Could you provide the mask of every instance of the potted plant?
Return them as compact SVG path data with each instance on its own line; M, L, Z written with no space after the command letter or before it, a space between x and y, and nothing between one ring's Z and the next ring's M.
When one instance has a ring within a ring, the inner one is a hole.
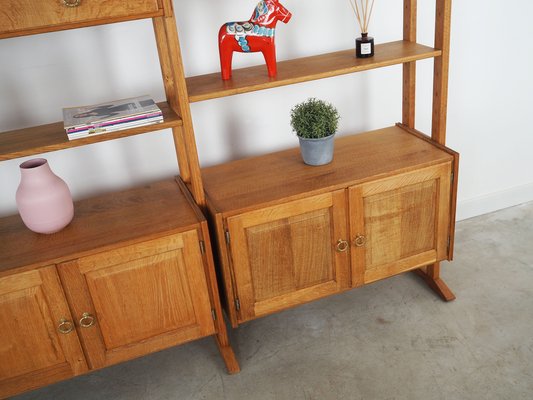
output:
M299 138L302 157L305 163L309 165L321 165L328 164L333 159L334 137L337 129L339 118L339 114L336 108L328 102L314 98L310 98L304 102L298 104L291 109L291 125L293 130Z

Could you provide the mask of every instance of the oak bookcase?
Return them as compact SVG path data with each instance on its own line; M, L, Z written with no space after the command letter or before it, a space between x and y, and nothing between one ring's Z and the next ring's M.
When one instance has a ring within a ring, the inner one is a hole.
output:
M218 73L186 78L190 103L399 64L403 64L403 88L402 121L394 126L337 139L333 163L324 166L311 167L304 165L296 149L231 162L202 170L208 215L217 245L217 265L223 286L225 308L233 327L249 320L410 270L416 271L446 302L456 298L440 277L440 261L452 259L459 155L445 146L447 91L451 0L436 0L435 37L434 48L416 43L416 0L404 0L404 40L376 45L374 57L356 60L353 49L279 62L277 77L269 78L262 66L234 70L230 81L222 81ZM434 58L433 112L431 137L415 130L415 96L416 60Z
M68 142L60 123L0 133L0 161L139 134L148 134L154 129L172 128L181 177L75 203L75 220L61 232L47 236L33 234L24 227L18 215L0 219L1 264L0 269L0 325L10 334L0 337L0 383L1 398L200 337L214 335L229 372L237 372L239 367L229 343L221 309L218 287L222 288L225 311L234 328L243 322L403 272L414 271L447 302L455 297L440 277L440 261L452 259L459 155L445 146L451 0L436 0L434 48L416 43L416 0L404 0L403 40L377 45L373 58L356 59L350 50L278 62L278 76L269 79L263 66L234 70L231 81L222 82L218 73L185 78L171 0L64 0L74 8L50 1L11 0L0 18L0 39L150 17L153 21L167 101L159 104L166 118L163 125L131 129ZM189 103L373 69L403 64L403 100L401 124L337 139L333 163L317 168L302 164L296 148L200 169ZM415 129L415 98L416 60L434 59L432 135L426 136ZM161 294L142 301L134 293L145 293L149 287ZM120 315L119 308L126 301L132 314ZM164 321L146 310L164 309ZM210 239L216 244L214 265ZM204 214L209 218L211 239ZM31 331L25 324L32 319Z
M239 366L229 343L218 290L207 223L197 203L201 204L203 193L172 4L171 0L78 0L50 1L8 0L0 14L0 39L137 19L152 18L167 101L158 104L164 115L164 123L68 141L61 122L0 133L0 160L6 160L171 128L173 133L181 177L76 202L74 221L62 231L51 235L38 235L26 229L18 215L0 219L0 360L0 399L5 397L203 337L214 336L229 373L239 372Z

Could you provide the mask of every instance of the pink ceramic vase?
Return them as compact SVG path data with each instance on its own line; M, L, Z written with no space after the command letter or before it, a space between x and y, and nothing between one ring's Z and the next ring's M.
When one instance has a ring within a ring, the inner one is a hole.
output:
M74 215L74 211L72 197L69 189L66 183L52 172L46 159L38 158L26 161L20 164L21 180L16 193L16 202L21 217L25 225L31 230L35 232L48 234L56 232L62 229L70 223Z

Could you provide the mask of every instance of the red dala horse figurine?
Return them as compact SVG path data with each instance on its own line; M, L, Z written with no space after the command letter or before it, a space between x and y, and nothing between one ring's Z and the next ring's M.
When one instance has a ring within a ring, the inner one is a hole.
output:
M266 62L269 76L274 77L277 72L275 48L275 27L278 21L286 23L291 19L292 14L276 0L261 0L257 5L250 20L241 22L229 22L223 25L219 31L219 50L221 66L222 80L229 80L231 77L231 68L233 52L262 52Z

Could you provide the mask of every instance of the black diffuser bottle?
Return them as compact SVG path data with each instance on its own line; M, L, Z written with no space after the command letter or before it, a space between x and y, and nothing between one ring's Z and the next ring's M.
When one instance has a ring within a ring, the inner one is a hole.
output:
M368 36L368 33L362 33L361 37L356 39L356 58L363 58L372 57L374 54L374 38Z
M374 56L374 38L369 36L368 35L368 29L374 6L375 0L349 0L349 2L355 15L357 21L362 35L356 39L356 52L355 56L358 58L368 58Z

